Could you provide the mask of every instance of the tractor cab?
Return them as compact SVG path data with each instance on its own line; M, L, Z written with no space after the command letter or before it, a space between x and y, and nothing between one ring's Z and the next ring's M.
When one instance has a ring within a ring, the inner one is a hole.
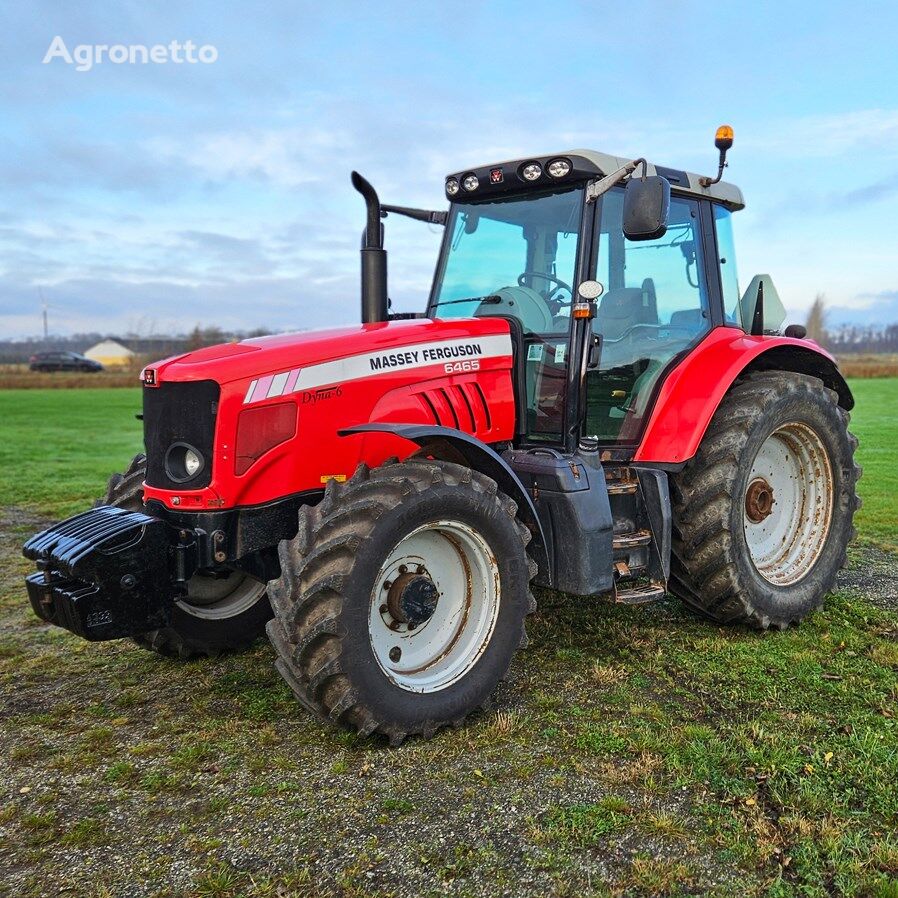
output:
M519 439L525 444L592 445L622 457L634 454L665 373L701 341L714 327L742 327L731 214L744 206L739 189L719 181L704 187L700 176L649 165L597 194L593 185L628 167L627 160L578 149L561 155L495 164L454 174L445 181L451 205L427 313L428 317L445 318L498 316L509 320L517 342L520 385ZM669 183L664 224L654 232L625 235L626 195L644 177Z

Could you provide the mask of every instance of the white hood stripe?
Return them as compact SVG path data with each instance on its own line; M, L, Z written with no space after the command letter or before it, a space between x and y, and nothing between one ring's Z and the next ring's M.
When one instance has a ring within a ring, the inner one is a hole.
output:
M303 390L307 390L402 370L413 370L456 361L494 359L512 356L512 347L510 335L476 336L401 346L386 350L349 356L303 368L294 369L254 380L250 384L245 395L244 404L250 403Z

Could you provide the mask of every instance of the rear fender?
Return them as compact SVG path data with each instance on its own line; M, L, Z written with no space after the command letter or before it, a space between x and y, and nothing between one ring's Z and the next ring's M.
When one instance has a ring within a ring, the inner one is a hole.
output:
M428 451L433 457L461 464L485 474L496 482L500 490L514 500L518 507L518 516L532 534L533 540L528 550L536 561L545 577L551 578L551 567L548 559L545 537L533 500L518 477L505 460L488 445L466 433L450 428L428 425L388 423L369 423L341 429L337 432L341 437L372 432L389 433L407 440Z
M820 378L826 386L838 394L840 405L848 411L854 406L853 396L833 357L811 341L781 337L753 336L731 327L718 327L710 332L704 340L667 375L654 406L642 440L633 459L635 463L682 464L694 456L708 426L722 399L739 377L754 371L779 370L808 374Z

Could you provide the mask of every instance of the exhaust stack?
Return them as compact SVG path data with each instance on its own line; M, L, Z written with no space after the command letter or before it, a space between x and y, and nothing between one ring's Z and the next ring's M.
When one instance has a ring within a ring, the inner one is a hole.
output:
M357 172L353 171L351 177L353 186L364 198L367 208L367 224L363 237L363 244L361 250L361 313L362 323L372 323L388 321L387 271L387 254L383 246L383 237L381 219L381 206L376 192L371 184Z

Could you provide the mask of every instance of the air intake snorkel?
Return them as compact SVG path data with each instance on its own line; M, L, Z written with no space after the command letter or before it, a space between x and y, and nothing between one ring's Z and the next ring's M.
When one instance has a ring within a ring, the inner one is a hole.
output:
M387 270L387 254L383 246L383 233L381 221L381 206L376 192L371 184L357 172L353 171L351 177L353 187L364 197L367 208L367 224L363 237L361 252L361 311L362 323L373 323L388 321Z

